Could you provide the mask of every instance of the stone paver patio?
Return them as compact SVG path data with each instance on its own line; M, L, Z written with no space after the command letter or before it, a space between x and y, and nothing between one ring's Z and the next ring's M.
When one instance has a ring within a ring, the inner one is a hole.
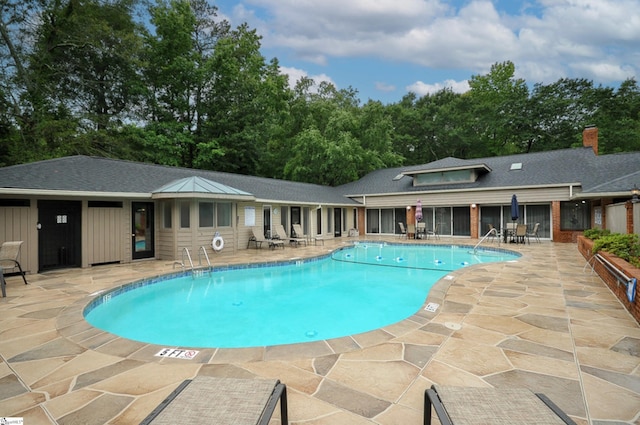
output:
M382 424L422 424L424 390L433 384L485 387L519 386L544 393L579 424L640 424L640 328L599 278L586 266L575 245L545 242L528 245L501 245L524 255L516 261L484 264L453 272L438 282L425 301L441 304L435 314L422 310L399 323L367 333L325 341L291 345L241 349L203 349L193 361L155 357L161 347L123 339L90 326L82 317L82 310L96 292L135 280L173 271L170 261L148 261L28 275L28 286L17 276L7 278L7 298L0 298L0 417L24 417L24 424L137 424L183 380L198 375L279 379L288 386L290 424L335 425ZM215 265L276 260L319 255L353 240L345 238L314 246L276 250L260 249L211 256ZM440 240L440 244L475 244L471 239Z

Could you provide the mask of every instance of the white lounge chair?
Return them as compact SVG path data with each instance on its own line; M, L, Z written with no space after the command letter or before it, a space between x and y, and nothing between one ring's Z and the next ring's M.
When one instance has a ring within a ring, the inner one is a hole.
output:
M9 241L3 243L0 247L0 267L4 275L5 270L14 270L17 268L24 281L25 284L27 284L25 273L22 268L18 260L20 253L21 246L23 243L23 241Z

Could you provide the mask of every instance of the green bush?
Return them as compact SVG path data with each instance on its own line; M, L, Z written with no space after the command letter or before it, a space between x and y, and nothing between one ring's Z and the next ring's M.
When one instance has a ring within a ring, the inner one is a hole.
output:
M588 229L584 231L583 235L589 239L594 240L598 239L603 236L606 236L611 234L610 230L606 229L595 228L593 229Z
M605 251L618 257L630 263L636 267L640 267L640 241L637 234L628 234L610 233L594 238L588 237L594 240L594 244L592 250L594 254L600 251ZM587 231L585 231L585 237L587 237Z

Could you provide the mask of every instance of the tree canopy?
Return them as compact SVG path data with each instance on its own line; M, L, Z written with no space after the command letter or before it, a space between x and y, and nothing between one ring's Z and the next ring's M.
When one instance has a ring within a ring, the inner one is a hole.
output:
M599 128L601 154L640 150L640 89L633 78L616 88L600 87L585 79L562 79L550 84L530 84L516 77L514 62L495 63L487 74L470 76L468 93L459 94L447 89L423 96L410 93L391 105L372 100L362 104L354 87L340 89L326 82L317 85L307 77L291 83L280 71L278 58L265 58L261 52L261 35L244 23L233 29L206 0L161 0L151 5L133 0L0 0L3 12L0 21L0 167L69 155L84 154L333 185L351 182L378 168L425 163L448 156L471 158L568 148L580 145L582 128L593 123Z

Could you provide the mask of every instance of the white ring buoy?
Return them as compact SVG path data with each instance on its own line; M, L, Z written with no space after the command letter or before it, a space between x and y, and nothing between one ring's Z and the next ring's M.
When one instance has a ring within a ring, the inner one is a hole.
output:
M215 236L212 242L212 247L214 251L218 251L222 250L224 246L224 242L221 236Z

